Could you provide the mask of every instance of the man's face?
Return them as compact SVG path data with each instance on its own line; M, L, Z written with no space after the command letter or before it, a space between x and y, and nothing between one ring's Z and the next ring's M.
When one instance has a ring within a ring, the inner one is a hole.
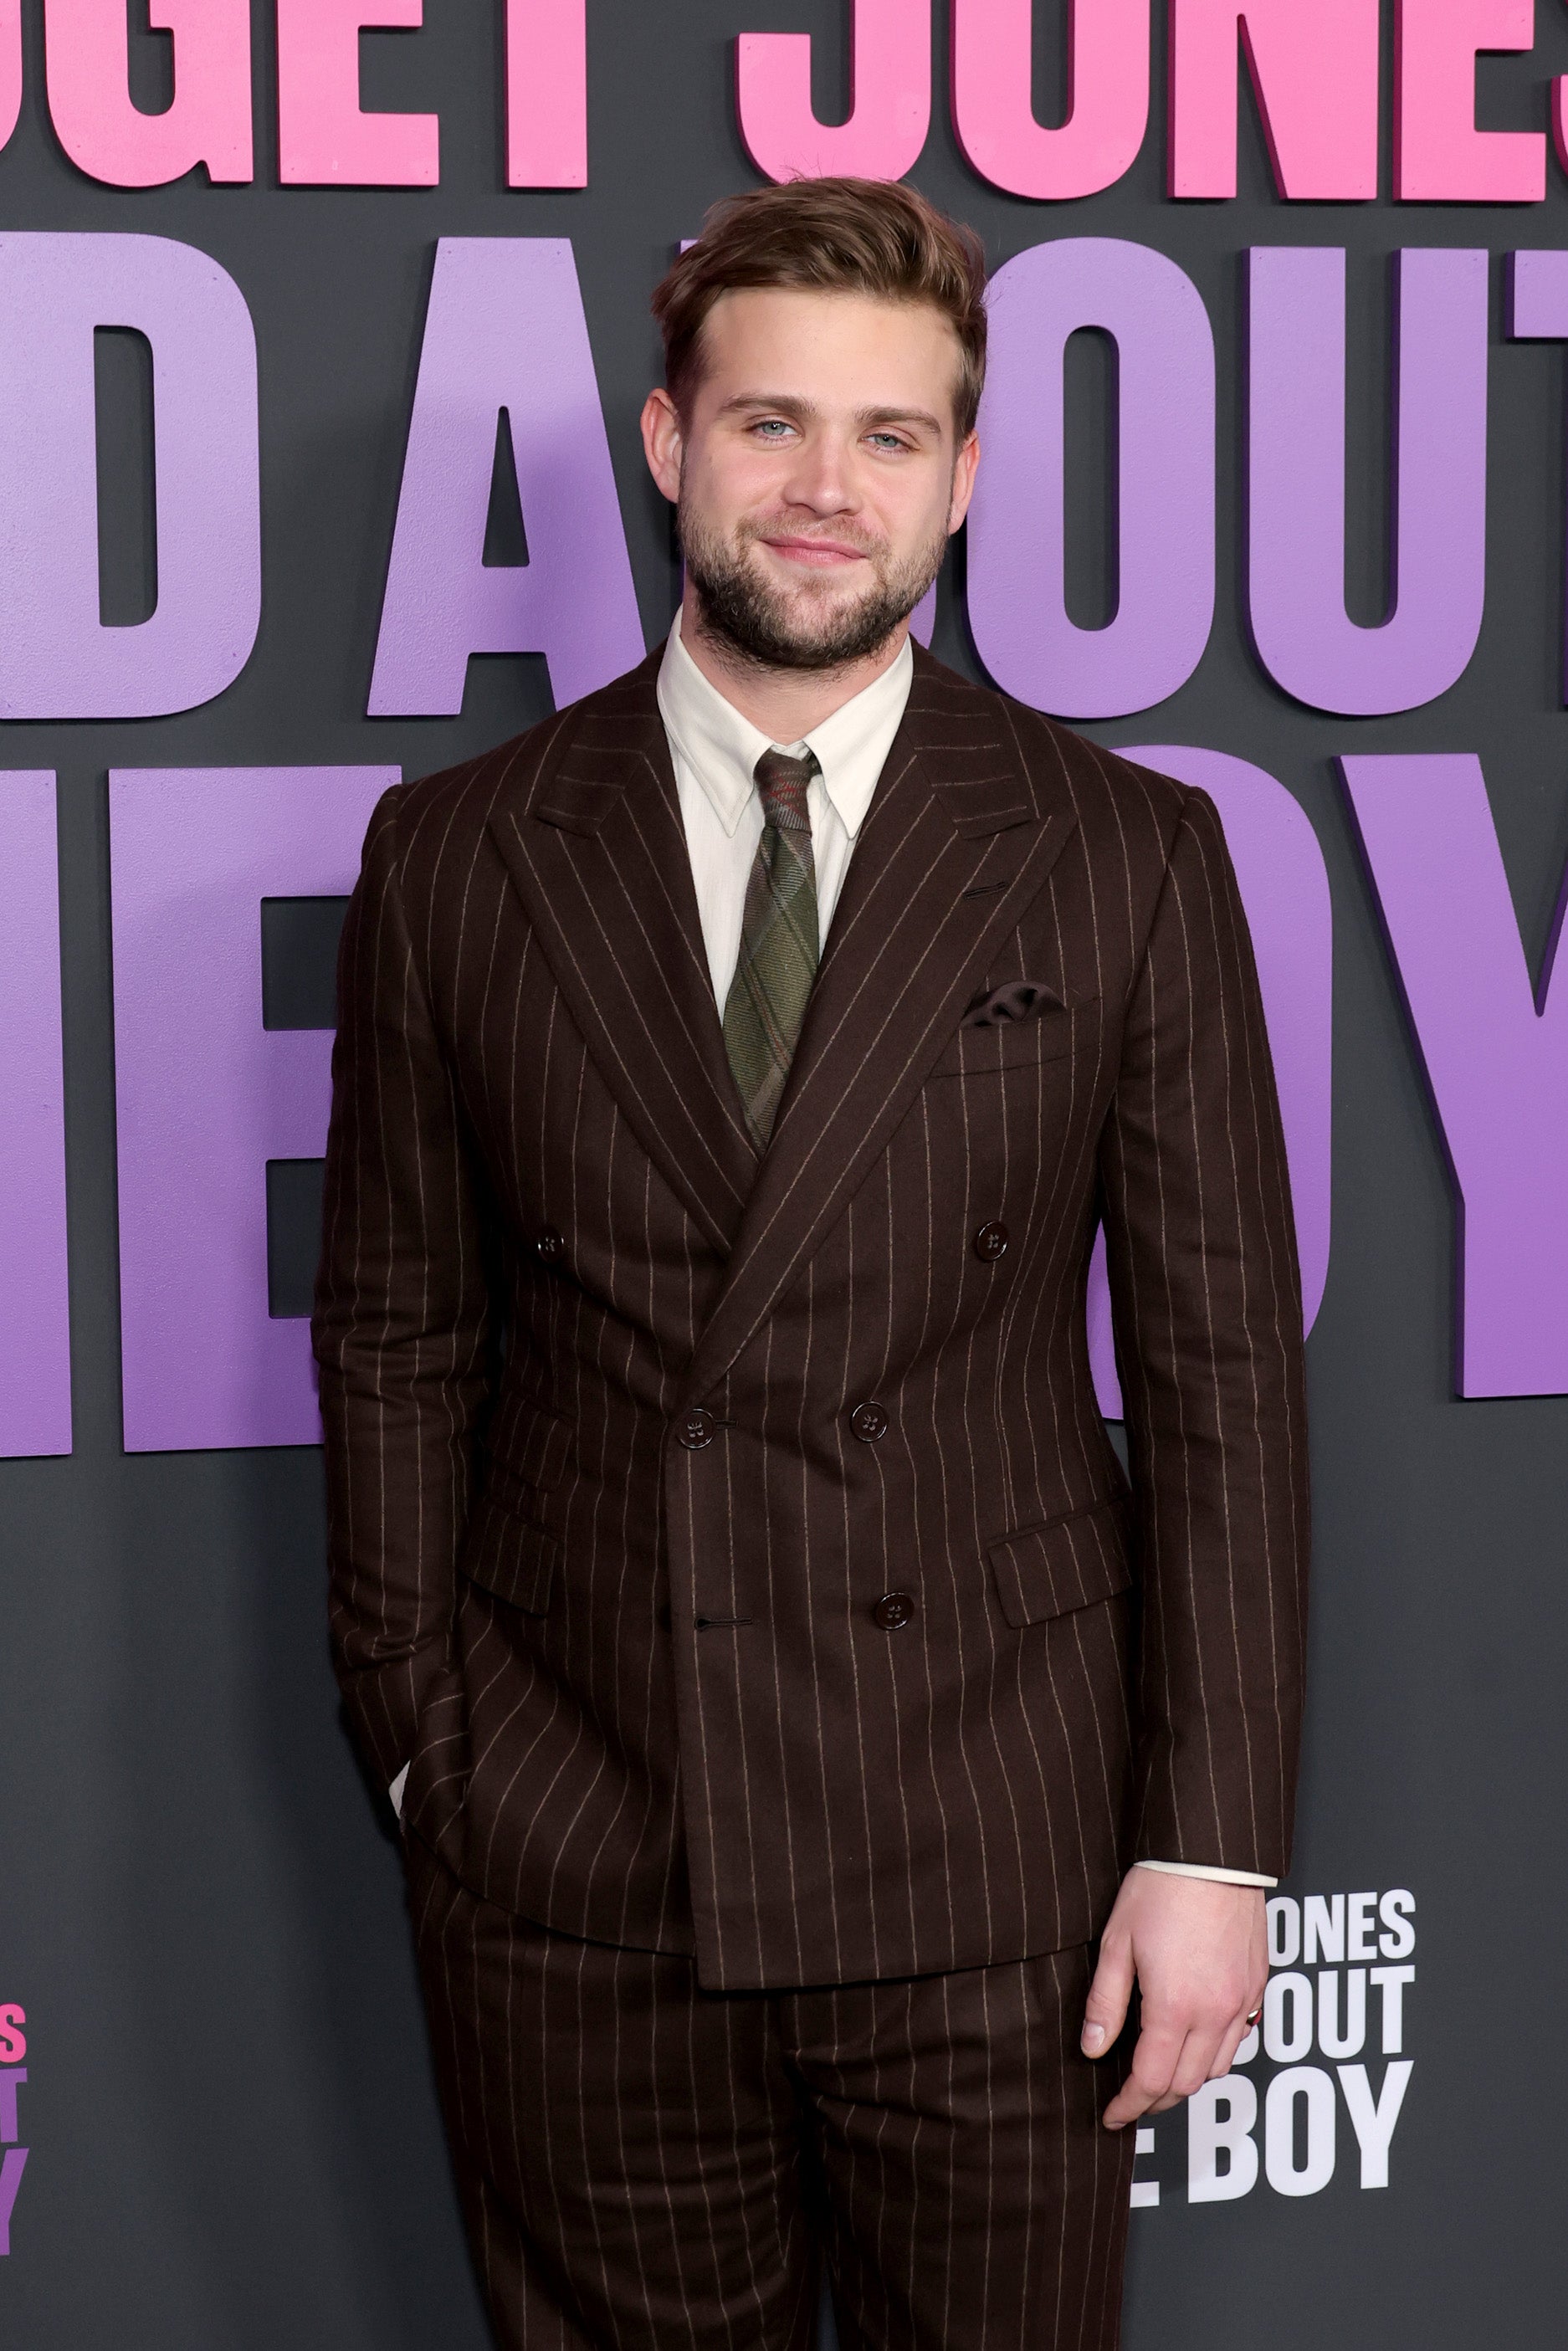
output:
M677 504L681 543L705 630L746 659L768 666L811 670L837 668L875 652L913 609L936 576L948 537L967 510L977 454L974 435L956 446L952 415L960 350L953 329L935 308L834 292L762 287L723 295L705 321L701 378L681 419L656 392L643 422L654 477Z

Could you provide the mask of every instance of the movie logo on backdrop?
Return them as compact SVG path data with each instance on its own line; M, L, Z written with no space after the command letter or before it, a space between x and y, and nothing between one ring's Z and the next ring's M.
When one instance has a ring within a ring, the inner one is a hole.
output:
M1260 2025L1241 2043L1230 2074L1205 2085L1181 2108L1138 2130L1134 2209L1152 2210L1176 2199L1201 2205L1237 2200L1260 2188L1292 2199L1320 2194L1338 2177L1352 2177L1364 2190L1391 2184L1391 2150L1415 2070L1407 2049L1416 1944L1416 1896L1403 1889L1270 1897L1268 1907L1270 1970Z
M1549 638L1549 725L1568 704L1560 616L1500 525L1518 474L1561 491L1561 415L1498 457L1504 366L1555 391L1568 334L1568 250L1557 246L1568 175L1568 75L1546 75L1531 130L1500 130L1488 57L1530 57L1548 12L1503 0L1050 0L1061 28L1063 120L1039 120L1040 0L841 0L849 48L844 120L822 120L822 39L751 23L807 9L737 0L723 41L728 172L906 176L941 142L994 247L981 480L942 602L965 664L1022 703L1092 730L1217 801L1253 930L1291 1166L1308 1329L1327 1295L1336 1008L1371 1029L1378 1002L1335 967L1335 922L1375 935L1372 966L1432 1117L1416 1138L1449 1188L1451 1277L1433 1285L1449 1355L1440 1401L1568 1395L1568 979L1553 976L1568 874L1534 875L1554 907L1534 969L1499 813L1537 789L1500 705L1431 707L1477 674L1489 595ZM315 1447L320 1428L306 1316L274 1279L277 1202L325 1147L331 1040L318 1005L273 1002L273 935L287 906L346 899L375 799L424 755L487 656L535 656L559 706L629 669L647 652L646 550L611 460L628 382L610 377L578 214L507 208L622 172L620 237L639 255L640 172L592 143L596 75L622 78L631 3L495 0L504 47L474 53L491 138L486 193L418 229L418 299L376 344L395 399L395 450L352 519L375 573L341 640L353 672L350 732L256 735L152 749L133 727L206 708L254 674L264 611L298 587L272 523L278 284L229 208L289 191L442 191L458 152L441 113L371 106L361 78L378 36L438 37L419 0L156 0L131 34L122 0L0 0L0 152L40 128L92 188L0 233L0 723L126 725L90 778L106 794L108 941L101 1057L78 1048L74 1098L102 1091L118 1297L118 1428L130 1457ZM1437 2145L1437 2099L1415 2097L1417 1907L1388 1817L1368 1802L1368 1860L1310 1856L1322 1893L1271 1892L1266 2003L1229 2075L1137 2132L1133 2204L1185 2243L1208 2243L1193 2205L1239 2205L1258 2241L1284 2206L1394 2190ZM0 784L0 1457L41 1462L73 1451L73 1334L66 1164L65 977L99 901L60 902L69 752L26 733ZM141 617L106 610L99 340L142 339L155 591ZM1072 351L1107 347L1107 609L1092 622L1072 590ZM48 2215L28 2197L28 2039L22 2005L0 2002L0 2258ZM1357 430L1386 373L1387 596L1373 617L1351 611ZM1216 652L1292 725L1332 785L1298 796L1287 731L1164 709ZM1089 1290L1091 1361L1106 1416L1121 1414L1103 1243ZM1119 217L1050 211L1113 191L1159 145L1159 194ZM1249 114L1261 129L1272 211L1234 234ZM1419 1677L1425 1635L1388 1608L1375 1669ZM167 104L133 97L150 37L167 44ZM1397 249L1369 262L1346 208L1375 208ZM185 210L156 234L140 194L187 180ZM1357 1768L1376 1701L1362 1694L1334 1771ZM513 556L488 546L499 484L518 511ZM1374 1476L1354 1490L1357 1527L1384 1499ZM345 401L361 431L386 381ZM1318 1685L1350 1688L1344 1643ZM1404 1812L1444 1801L1407 1775ZM1444 1985L1427 1943L1427 2013ZM1421 1876L1429 1928L1447 1893ZM1385 1183L1369 1151L1355 1192ZM413 235L388 202L388 246ZM914 626L934 641L936 590Z
M324 1042L187 1002L183 970L235 1007L256 1001L249 904L296 892L346 893L366 810L387 769L118 771L111 781L125 1440L131 1451L314 1443L318 1430L303 1321L272 1313L267 1284L267 1165L319 1156L328 1111ZM177 713L224 692L251 659L262 603L256 344L240 284L193 246L137 234L31 234L0 239L1 716L55 721ZM1124 716L1171 696L1202 658L1215 623L1216 375L1214 326L1194 283L1170 256L1123 239L1056 237L1015 253L994 275L985 465L968 528L967 619L976 649L994 682L1040 708L1076 720ZM366 709L383 718L457 713L474 654L542 652L559 705L634 664L644 647L573 249L564 238L442 238L436 249ZM1345 252L1278 245L1249 254L1244 333L1247 629L1264 670L1298 702L1345 717L1412 712L1449 688L1474 653L1485 601L1490 260L1484 249L1411 247L1393 264L1396 596L1380 626L1353 623L1345 607ZM1476 1397L1568 1393L1568 1012L1547 971L1536 1003L1474 746L1344 755L1342 780L1439 1123L1463 1237L1454 1321L1457 1392ZM0 781L11 920L0 953L13 1018L0 1049L10 1220L0 1240L0 1453L70 1449L53 777L28 771ZM1283 199L1365 199L1377 192L1377 0L1337 0L1314 13L1246 11L1174 0L1169 195L1233 196L1239 74L1249 74ZM1166 744L1145 754L1216 790L1244 873L1284 1096L1311 1322L1328 1268L1331 939L1326 873L1310 826L1278 780L1210 749ZM151 117L126 101L120 0L49 0L47 101L66 152L100 182L143 188L204 164L214 182L253 177L247 5L230 0L176 32L177 103ZM965 154L996 187L1045 200L1093 193L1131 166L1149 114L1146 10L1079 12L1072 119L1055 131L1025 120L1027 9L1005 0L955 0L951 106ZM826 128L812 116L805 37L745 35L737 50L739 128L761 168L903 172L921 149L933 108L921 0L861 0L852 116ZM280 178L287 184L436 185L436 119L359 110L358 25L417 26L419 3L329 11L292 3L277 11ZM1546 192L1546 140L1474 127L1475 42L1458 10L1400 8L1395 198L1532 204ZM157 608L137 625L105 626L99 609L93 335L110 323L147 338L156 381ZM1119 601L1094 630L1069 616L1064 590L1062 382L1067 343L1088 328L1113 340L1119 363ZM578 186L587 178L582 9L511 0L507 183ZM1568 253L1529 250L1508 264L1508 334L1568 340ZM484 561L498 420L509 430L528 560ZM16 10L0 11L0 130L16 118L22 68ZM1103 1402L1118 1412L1103 1272L1090 1309ZM162 1277L175 1230L193 1276L176 1290ZM183 1020L203 1032L203 1054L165 1050Z
M19 2093L28 2083L28 2073L22 2062L26 2057L26 2012L21 2004L0 2002L0 2258L12 2252L12 2224L22 2180L29 2158L29 2148L21 2143L22 2126Z

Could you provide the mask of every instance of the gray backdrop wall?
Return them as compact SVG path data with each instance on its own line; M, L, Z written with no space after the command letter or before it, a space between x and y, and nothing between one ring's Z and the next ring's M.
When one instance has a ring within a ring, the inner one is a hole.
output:
M32 2351L142 2343L163 2351L465 2351L483 2343L434 2110L389 1815L350 1755L326 1660L320 1458L309 1447L128 1455L121 1443L108 768L389 762L415 776L518 730L551 707L542 658L476 659L459 717L369 721L365 708L436 237L566 235L573 245L646 638L664 632L677 590L667 516L643 475L635 417L658 363L647 293L714 198L758 181L735 123L732 44L742 30L812 32L821 115L848 104L848 9L838 0L595 0L590 8L591 180L580 192L505 188L499 8L449 0L422 31L365 38L363 103L440 113L443 179L430 191L280 188L270 6L255 8L256 182L123 190L93 183L65 158L45 105L40 6L26 0L23 119L0 161L0 230L153 231L211 253L244 289L259 342L265 601L256 650L226 693L173 718L4 726L0 768L57 770L74 1412L70 1456L0 1462L0 1998L26 2011L18 2141L29 2149L0 2270L0 2335ZM1386 256L1399 246L1568 245L1568 179L1552 164L1545 203L1524 208L1392 204L1283 204L1245 96L1238 199L1178 206L1164 197L1164 10L1155 9L1155 117L1136 165L1105 193L1057 206L1001 194L965 162L939 94L914 183L982 231L992 264L1061 235L1128 237L1173 256L1202 293L1218 348L1219 591L1213 638L1190 683L1161 706L1089 728L1109 743L1186 743L1240 754L1281 780L1309 815L1328 865L1335 918L1333 1259L1311 1350L1317 1537L1311 1708L1293 1898L1407 1889L1416 1902L1404 2005L1401 2043L1373 2018L1363 2055L1375 2095L1391 2053L1414 2062L1381 2187L1366 2186L1348 2092L1336 2087L1333 2174L1303 2194L1272 2183L1312 2169L1309 2096L1264 2140L1269 2052L1254 2062L1265 2166L1248 2194L1193 2201L1186 2117L1164 2117L1139 2167L1127 2338L1136 2351L1546 2341L1563 2324L1564 1822L1568 1405L1562 1395L1459 1401L1453 1387L1454 1202L1439 1139L1332 760L1347 751L1478 751L1528 956L1545 954L1568 849L1568 721L1562 705L1564 377L1561 346L1509 343L1493 268L1488 606L1479 651L1456 686L1409 716L1335 719L1282 695L1249 648L1240 572L1241 252L1253 244L1349 247L1350 610L1373 620L1383 601L1389 369ZM107 352L99 377L105 593L134 595L146 555L147 387L134 360ZM1080 338L1068 373L1070 580L1081 618L1107 606L1106 351ZM1481 64L1480 121L1542 128L1551 76L1568 70L1568 19L1549 11L1533 54ZM330 913L283 914L268 938L269 985L293 992L296 1020L329 1021ZM301 1304L314 1256L309 1181L274 1199L274 1305ZM1042 120L1061 120L1064 6L1040 0L1036 96ZM168 46L133 5L132 91L150 109L167 99ZM972 675L960 550L942 590L934 650ZM1303 2060L1334 2080L1321 2037Z

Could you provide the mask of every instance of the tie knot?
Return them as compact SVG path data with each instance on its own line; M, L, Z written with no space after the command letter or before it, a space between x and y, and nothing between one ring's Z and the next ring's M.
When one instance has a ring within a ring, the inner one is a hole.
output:
M761 798L766 823L779 831L810 831L808 789L811 778L821 772L818 760L810 750L800 759L770 748L758 758L753 774Z

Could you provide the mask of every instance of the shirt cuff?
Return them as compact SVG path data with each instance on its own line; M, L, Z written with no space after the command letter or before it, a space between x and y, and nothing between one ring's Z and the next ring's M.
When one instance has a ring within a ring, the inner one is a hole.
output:
M406 1762L390 1784L389 1796L395 1813L402 1819L403 1793L410 1766Z
M1271 1888L1279 1884L1277 1877L1221 1867L1141 1859L1135 1865L1165 1874L1177 1875L1206 1880Z

